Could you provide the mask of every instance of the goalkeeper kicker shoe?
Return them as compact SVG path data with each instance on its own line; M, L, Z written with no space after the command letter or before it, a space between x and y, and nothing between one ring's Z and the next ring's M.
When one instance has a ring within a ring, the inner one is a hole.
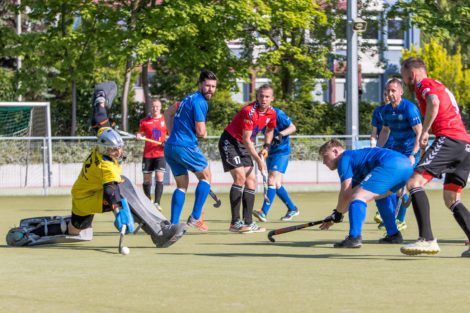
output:
M173 224L169 225L165 223L162 227L162 231L160 235L151 235L152 240L155 244L157 248L166 248L172 245L181 238L188 229L188 224L184 223Z
M362 238L360 235L355 237L353 237L350 235L346 237L346 239L340 242L338 242L334 244L334 248L360 248L362 245Z
M258 220L263 222L267 222L267 217L265 213L263 211L259 210L253 210L252 214L257 218L258 218Z
M427 241L423 238L419 238L416 242L412 243L402 246L400 250L403 254L410 255L416 255L424 253L424 254L433 255L439 253L440 251L439 245L437 243L437 239L435 239Z
M403 243L403 239L402 235L400 231L399 230L396 234L392 235L391 236L387 235L383 238L382 238L377 242L380 244L394 244Z
M281 220L285 221L289 221L290 220L295 216L299 215L299 211L296 207L294 210L288 210L285 216L281 217Z
M27 245L30 241L30 240L26 231L21 227L17 227L10 229L9 232L8 231L6 238L7 245L12 246L22 246Z

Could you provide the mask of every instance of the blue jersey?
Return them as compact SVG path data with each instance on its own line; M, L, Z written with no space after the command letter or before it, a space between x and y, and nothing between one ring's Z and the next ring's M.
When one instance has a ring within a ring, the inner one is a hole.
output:
M170 136L166 142L168 144L195 148L198 144L198 140L196 136L195 122L205 122L208 109L208 103L201 93L198 91L185 97L179 104L174 117L172 130Z
M347 179L352 178L352 186L353 188L361 183L372 170L388 163L394 163L396 159L399 162L404 162L411 167L411 164L406 157L399 153L388 149L380 148L364 148L362 149L344 151L338 163L337 168L341 183L342 182ZM393 177L392 173L390 173L389 177Z
M386 105L382 105L378 107L373 111L371 124L372 126L377 128L377 139L378 139L384 123L383 116L383 110L385 109ZM393 138L391 134L390 134L389 138L384 146L384 148L389 148L392 146L393 142Z
M276 112L276 127L274 130L274 136L276 136L279 132L284 130L289 127L293 120L284 113L281 109L277 108L273 108ZM290 154L291 150L289 136L284 136L280 144L273 144L269 151L269 156L280 155L286 155ZM262 129L263 135L267 128Z
M391 103L387 104L382 112L382 114L384 125L390 128L390 135L393 136L393 144L391 145L391 149L402 153L409 156L413 149L416 137L416 135L412 127L421 124L420 112L417 106L408 100L402 99L398 106L394 109Z

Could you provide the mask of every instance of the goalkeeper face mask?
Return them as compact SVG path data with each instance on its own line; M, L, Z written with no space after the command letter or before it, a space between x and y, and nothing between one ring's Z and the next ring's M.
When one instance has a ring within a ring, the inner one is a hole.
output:
M123 159L123 151L124 143L120 135L114 130L110 128L107 128L102 131L100 129L98 137L97 148L98 152L102 154L110 157L116 159L120 163Z

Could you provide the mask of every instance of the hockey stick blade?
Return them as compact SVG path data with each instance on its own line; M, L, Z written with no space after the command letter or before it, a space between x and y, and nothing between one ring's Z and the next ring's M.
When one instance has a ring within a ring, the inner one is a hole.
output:
M221 202L220 200L215 193L214 193L211 189L209 193L210 195L213 199L216 202L212 205L216 208L220 207L221 206Z
M308 223L291 226L279 229L272 230L268 233L268 237L269 241L274 242L275 242L275 240L272 236L277 235L294 231L301 229L318 225L327 222L331 221L331 218L327 218L322 220L314 221Z

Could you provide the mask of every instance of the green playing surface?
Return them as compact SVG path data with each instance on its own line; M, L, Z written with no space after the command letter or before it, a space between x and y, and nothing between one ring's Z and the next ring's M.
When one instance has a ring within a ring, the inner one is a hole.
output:
M276 236L276 244L267 241L267 233L235 234L228 232L230 210L227 194L219 194L223 205L217 209L212 207L213 200L208 198L205 208L205 218L210 229L206 234L192 228L177 244L165 249L155 249L147 234L127 235L124 241L131 251L127 256L118 254L119 235L112 225L113 217L111 213L96 216L94 222L94 239L90 242L19 248L7 247L4 238L9 228L18 225L20 218L49 215L67 215L70 209L70 197L0 197L0 233L2 237L0 248L0 309L5 312L273 312L468 312L470 295L470 259L460 258L466 239L449 210L444 207L441 191L429 191L433 229L442 251L436 256L405 256L399 252L400 245L379 245L376 241L384 235L373 221L376 205L370 204L363 234L363 247L359 249L333 249L332 244L346 237L348 228L347 218L327 231L320 231L316 227ZM260 223L269 230L316 220L327 216L334 207L338 193L291 193L293 200L300 210L300 215L290 222L279 221L286 209L277 198L268 216L269 223ZM402 233L407 243L417 238L417 228L411 206L407 216L408 229ZM187 220L194 197L188 194L181 221ZM162 203L165 215L169 217L170 195L164 195ZM470 192L466 190L462 194L463 202L470 206ZM255 208L261 208L262 194L257 194Z

